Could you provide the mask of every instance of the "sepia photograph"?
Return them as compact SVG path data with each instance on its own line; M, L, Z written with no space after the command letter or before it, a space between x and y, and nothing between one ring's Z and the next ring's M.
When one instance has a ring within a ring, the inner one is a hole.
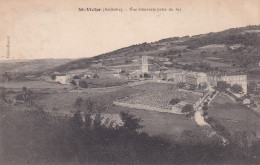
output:
M130 0L0 0L0 165L255 165L260 164L260 0L254 0Z

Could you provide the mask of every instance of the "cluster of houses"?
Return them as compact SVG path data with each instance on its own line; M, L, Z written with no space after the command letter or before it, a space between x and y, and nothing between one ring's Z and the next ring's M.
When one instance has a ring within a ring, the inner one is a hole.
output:
M247 94L247 75L225 74L208 74L201 72L197 72L185 71L180 69L170 70L166 68L149 69L148 58L147 56L143 56L137 61L130 65L106 67L102 65L102 61L93 61L91 69L79 70L72 71L65 74L55 73L55 80L53 80L62 84L70 84L71 80L75 78L79 79L86 78L114 78L123 79L121 78L128 79L138 79L147 78L157 80L166 80L171 81L175 83L183 82L192 85L196 85L205 84L213 86L216 86L218 81L225 81L231 85L238 84L243 88L243 92Z

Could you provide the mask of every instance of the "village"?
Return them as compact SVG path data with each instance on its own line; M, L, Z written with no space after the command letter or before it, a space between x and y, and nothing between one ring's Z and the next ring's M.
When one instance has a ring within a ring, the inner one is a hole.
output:
M114 82L118 81L119 82L123 81L122 85L128 85L152 82L156 84L171 84L176 87L177 91L175 93L182 91L189 93L184 95L202 95L196 99L187 99L170 108L176 113L181 113L180 109L186 104L190 103L194 106L199 107L206 98L205 95L209 96L216 88L220 82L225 82L231 87L226 90L231 98L242 101L244 105L250 106L250 100L246 97L247 91L247 74L232 74L210 73L187 71L180 69L169 69L166 67L154 67L153 64L149 64L149 60L158 60L164 63L167 63L167 58L155 58L147 56L138 57L125 64L108 66L104 65L102 60L93 61L91 66L89 69L75 70L65 73L54 72L50 77L46 76L44 80L52 82L57 82L61 84L69 84L81 89L90 87L92 81L113 80ZM169 97L162 105L158 105L157 108L167 106L170 98L174 98L173 96L178 94L172 93ZM168 93L165 90L161 96L155 94L153 98L157 98L160 99ZM145 104L153 104L153 102L146 103L139 100L138 105ZM232 86L239 89L236 91L230 90ZM162 110L170 109L168 108Z

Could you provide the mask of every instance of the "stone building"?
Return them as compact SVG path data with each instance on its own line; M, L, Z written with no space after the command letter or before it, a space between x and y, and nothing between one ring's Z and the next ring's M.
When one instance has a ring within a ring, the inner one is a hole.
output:
M247 93L247 75L228 74L220 75L222 74L208 74L207 76L207 80L208 84L210 84L212 86L217 86L217 82L220 81L224 81L231 85L231 86L235 84L239 84L243 88L243 92L246 93Z

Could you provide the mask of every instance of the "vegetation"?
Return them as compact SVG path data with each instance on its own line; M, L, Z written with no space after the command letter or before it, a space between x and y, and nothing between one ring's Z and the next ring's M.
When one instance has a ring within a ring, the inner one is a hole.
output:
M181 101L180 100L179 98L172 98L174 99L170 100L170 104L173 105L177 104Z
M32 93L34 93L30 90L29 90L25 87L23 87L21 92L19 92L19 94L15 96L15 99L18 101L24 101L22 102L26 101L30 101L32 97Z
M81 78L77 75L73 76L73 79L79 79Z
M99 78L99 76L96 72L93 76L93 78Z
M71 84L75 86L77 85L76 81L75 80L71 80L70 83Z
M243 90L242 86L238 84L234 84L233 86L232 84L231 90L232 92L237 93L241 93Z
M187 131L185 137L187 139L180 143L171 142L161 137L149 135L139 131L142 127L140 118L136 118L134 115L124 112L120 113L121 118L124 123L122 126L106 126L101 123L102 118L100 113L96 113L93 119L89 113L82 114L82 111L76 111L73 116L65 120L58 118L51 117L48 113L42 111L20 112L13 111L0 121L3 156L2 154L1 164L15 163L24 164L55 164L65 162L73 164L162 164L196 164L229 163L256 164L260 161L256 150L259 146L259 142L255 142L251 145L249 145L247 134L243 132L238 132L230 137L228 144L222 145L220 139L213 137L211 142L205 143L196 143L192 142ZM222 130L220 126L219 130Z
M50 76L52 80L55 80L56 79L56 75L54 74L53 74Z
M187 104L183 107L182 108L181 112L184 113L188 114L189 113L193 111L193 106L191 104Z
M222 92L226 91L226 89L231 87L231 85L224 81L218 81L217 84L217 91L218 89L221 93Z
M79 86L83 88L88 88L88 84L85 80L81 80L80 82L79 80Z
M12 78L10 73L6 72L2 75L7 81L10 81Z
M185 83L183 82L179 82L177 85L178 88L183 88L185 85Z

